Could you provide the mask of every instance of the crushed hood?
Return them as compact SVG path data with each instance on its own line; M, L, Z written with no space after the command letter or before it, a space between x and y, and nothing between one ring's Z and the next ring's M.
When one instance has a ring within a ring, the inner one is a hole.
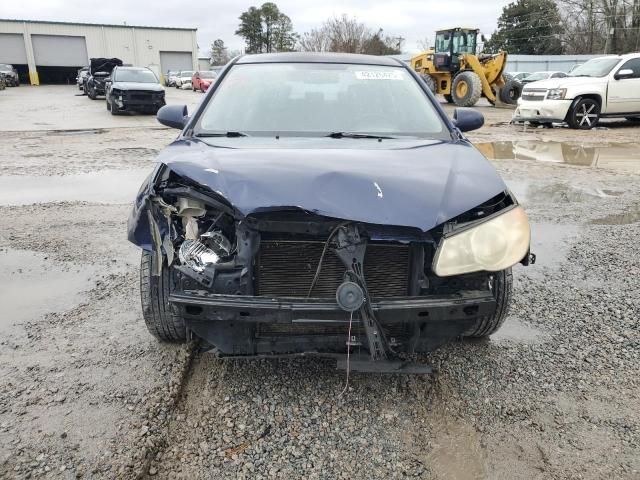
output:
M223 197L244 216L259 212L295 207L324 216L375 224L413 227L426 231L480 204L506 190L506 186L493 167L475 148L466 142L452 143L437 141L421 142L408 148L384 148L385 142L365 144L368 140L348 140L322 139L312 148L287 147L220 148L197 141L179 141L163 151L158 160L179 176L190 179ZM336 148L336 142L345 142L354 148ZM241 147L244 139L233 139Z
M117 66L122 66L123 62L117 58L90 58L90 72L93 74L97 72L105 72L109 73Z

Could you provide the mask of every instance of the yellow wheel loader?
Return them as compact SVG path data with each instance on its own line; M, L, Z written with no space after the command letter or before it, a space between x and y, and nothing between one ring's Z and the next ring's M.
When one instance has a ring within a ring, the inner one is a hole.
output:
M435 48L425 51L411 59L411 66L423 79L434 94L442 94L448 102L464 107L473 107L483 95L491 104L495 104L499 93L499 100L508 104L515 104L521 93L521 85L516 81L507 80L503 75L507 60L507 53L502 51L497 54L476 54L479 29L458 27L436 32Z

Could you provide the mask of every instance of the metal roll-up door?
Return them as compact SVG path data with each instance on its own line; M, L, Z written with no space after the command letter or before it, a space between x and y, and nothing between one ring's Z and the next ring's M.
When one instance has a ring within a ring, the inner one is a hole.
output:
M85 37L77 36L45 35L31 35L36 65L41 66L72 67L80 67L88 64L88 58Z
M0 33L0 63L13 64L28 64L23 34L4 33Z
M192 52L161 52L160 53L161 71L164 76L169 71L193 70L193 59Z

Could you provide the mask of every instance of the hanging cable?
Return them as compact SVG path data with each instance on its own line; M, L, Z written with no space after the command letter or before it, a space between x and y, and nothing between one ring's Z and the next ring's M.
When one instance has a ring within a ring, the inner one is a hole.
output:
M346 373L346 377L345 384L343 389L337 398L342 397L347 390L349 385L350 371L350 358L351 336L352 322L353 316L353 312L350 312L350 317L348 330L347 343L346 341L347 347L347 352Z
M321 270L324 258L331 240L338 230L343 227L349 224L351 222L343 222L335 227L330 233L326 241L322 252L319 261L314 277L310 286L307 294L307 298L310 298L312 292L318 280Z

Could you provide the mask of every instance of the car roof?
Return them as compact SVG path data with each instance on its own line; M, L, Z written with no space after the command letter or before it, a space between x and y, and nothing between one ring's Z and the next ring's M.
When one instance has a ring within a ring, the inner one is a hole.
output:
M388 66L394 66L396 67L404 65L399 61L390 57L369 55L340 53L297 52L285 52L283 53L275 53L248 55L244 55L237 60L235 64L274 63L337 63Z

